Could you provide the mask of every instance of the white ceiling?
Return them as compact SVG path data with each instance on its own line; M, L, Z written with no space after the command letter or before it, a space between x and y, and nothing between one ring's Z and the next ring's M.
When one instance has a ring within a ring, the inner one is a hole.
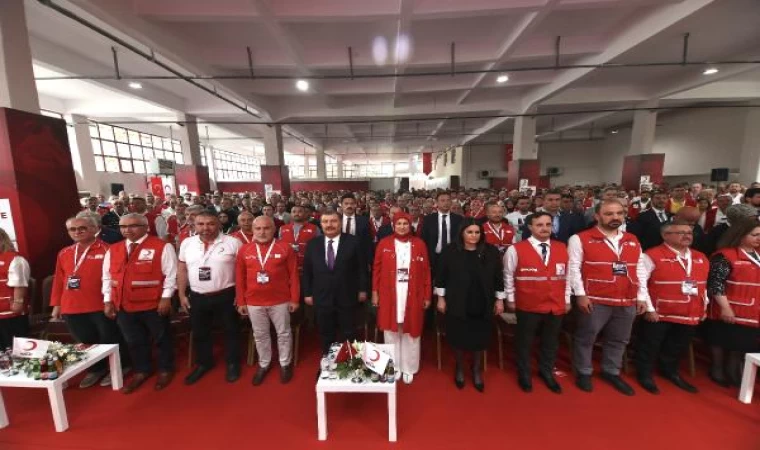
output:
M451 43L455 43L455 70L498 70L501 72L429 76L311 80L309 92L296 91L293 80L246 79L203 81L227 96L258 110L264 120L319 123L287 127L328 152L376 159L403 160L422 149L438 150L469 142L510 142L514 122L506 116L534 111L557 114L538 118L538 135L600 134L631 122L631 112L598 112L661 101L664 106L749 100L760 97L760 65L724 64L717 75L704 76L700 65L614 68L584 68L520 71L516 69L554 65L556 37L561 35L559 64L680 62L684 33L689 33L689 61L760 60L760 1L751 0L335 0L328 2L299 0L53 0L144 50L153 49L158 57L186 73L206 75L249 75L246 47L251 47L255 75L284 75L296 77L348 75L350 46L355 74L447 72L451 69ZM90 107L95 114L139 117L185 112L206 120L250 121L256 119L181 80L144 81L140 93L128 91L123 80L37 82L43 95L57 97L84 114ZM106 75L113 74L111 46L116 45L123 75L167 75L160 68L36 2L29 2L27 13L34 58L41 66L76 75ZM218 127L239 137L257 136L255 126L225 125ZM286 149L294 153L314 151L295 139L286 139ZM497 75L510 74L508 83L496 83ZM79 91L79 85L89 98L72 98ZM138 112L137 103L144 103L149 111ZM585 111L584 115L555 113ZM322 122L345 122L325 126Z

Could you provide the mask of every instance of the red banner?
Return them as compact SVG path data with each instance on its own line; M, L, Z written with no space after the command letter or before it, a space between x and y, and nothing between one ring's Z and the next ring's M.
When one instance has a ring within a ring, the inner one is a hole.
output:
M159 198L163 200L165 197L165 193L161 177L154 177L149 177L150 189L155 198Z
M422 153L422 171L427 175L429 175L432 171L432 153L430 152L425 152L427 153Z

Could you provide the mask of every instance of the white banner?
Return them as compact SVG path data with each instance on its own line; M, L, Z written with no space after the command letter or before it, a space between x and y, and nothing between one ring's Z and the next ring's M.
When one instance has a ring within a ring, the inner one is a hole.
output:
M22 338L14 338L13 344L12 355L17 357L28 358L43 358L47 353L50 342L51 341Z
M390 356L375 345L366 341L363 346L363 353L362 358L367 368L380 375L384 374L390 358Z
M12 213L9 199L0 199L0 226L9 236L11 241L16 249L18 249L16 234L15 229L13 222L13 217Z

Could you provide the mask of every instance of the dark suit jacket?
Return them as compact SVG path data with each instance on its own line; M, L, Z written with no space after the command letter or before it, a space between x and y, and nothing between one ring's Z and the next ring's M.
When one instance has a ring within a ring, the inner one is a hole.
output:
M327 267L325 251L325 236L319 236L312 239L307 243L305 252L301 285L304 297L313 297L315 307L332 307L345 308L358 305L358 292L368 292L368 283L367 260L356 236L341 234L334 268L331 272Z
M584 216L576 213L568 212L560 212L559 217L559 228L558 233L552 233L551 238L552 239L560 241L566 244L571 236L580 232L587 228ZM522 239L528 239L532 234L526 225L522 233Z
M464 253L456 248L456 244L450 244L441 254L436 273L435 288L445 288L446 314L465 319L468 301L479 300L486 302L486 311L492 311L497 292L504 290L502 258L497 248L487 243L483 256L479 259L480 265L478 269L480 276L480 282L486 295L485 299L473 299L470 290L471 282L470 269L467 265L469 260Z
M660 229L662 225L654 210L650 209L638 215L637 221L632 223L632 227L629 231L637 236L642 247L643 251L661 244L662 244L663 240L661 236ZM670 215L666 214L670 220Z
M369 262L373 261L373 253L374 248L373 241L370 230L369 218L366 216L356 214L354 217L355 221L355 236L357 238L362 249L363 253ZM341 216L341 225L343 219Z
M436 212L425 216L423 220L422 229L422 238L426 245L430 256L431 268L435 269L436 261L438 257L435 252L439 237L439 229L438 222L440 213ZM457 214L449 213L449 223L451 227L449 231L450 238L449 243L454 242L458 231L462 221L463 217Z

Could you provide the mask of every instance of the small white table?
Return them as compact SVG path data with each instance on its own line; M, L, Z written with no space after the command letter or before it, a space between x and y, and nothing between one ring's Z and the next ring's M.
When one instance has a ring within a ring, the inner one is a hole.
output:
M320 378L317 382L316 387L318 428L318 438L321 442L327 439L327 423L325 393L383 393L388 395L388 417L389 423L388 440L395 443L397 439L396 406L396 388L397 382L389 383L374 382L360 383L353 383L350 378L346 379L337 379L333 380ZM375 344L381 349L390 355L396 366L394 346L386 344Z
M742 380L739 396L739 401L746 404L752 403L751 402L755 385L756 375L758 366L760 366L760 353L753 353L751 354L746 354Z
M63 396L63 390L67 381L84 371L98 362L108 357L110 367L112 390L120 390L123 384L119 350L119 346L115 344L102 344L93 346L87 350L87 358L67 368L60 377L54 380L35 380L22 373L9 377L0 375L0 387L41 388L47 389L56 431L61 432L67 430L69 426L67 414ZM9 420L2 397L0 392L0 429L9 426Z

